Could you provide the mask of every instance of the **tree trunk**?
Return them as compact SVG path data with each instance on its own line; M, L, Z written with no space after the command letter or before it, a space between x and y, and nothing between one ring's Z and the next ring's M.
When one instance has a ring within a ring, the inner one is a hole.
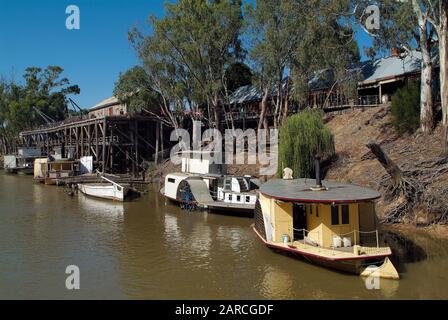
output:
M431 39L428 39L428 29L427 20L420 6L420 1L416 0L412 0L412 4L414 12L418 20L419 30L419 44L422 54L421 86L421 92L420 96L421 100L420 105L420 123L422 131L426 134L430 133L434 126L432 90L432 71L431 48Z
M262 99L261 104L261 111L258 126L258 130L262 129L263 126L265 126L265 121L267 110L267 105L269 90L270 89L266 88L264 90ZM267 129L266 126L265 129Z
M448 0L442 0L440 7L440 34L438 35L439 39L440 68L440 86L441 102L442 112L443 134L443 141L445 153L448 153L448 82L446 78L448 74L447 48L448 44Z
M398 186L400 183L402 179L403 173L402 171L388 156L378 144L371 142L367 144L367 146L375 156L380 163L391 177L393 182L394 186Z
M420 115L421 127L422 131L426 134L430 133L433 129L434 125L433 102L432 91L432 63L430 53L425 44L425 48L422 48L422 54L423 58L422 60L421 83L421 100L420 107L421 111Z
M221 125L220 120L220 112L219 107L220 109L219 103L219 99L217 94L215 94L213 98L213 106L214 112L215 128L219 130L220 130L221 127L219 126Z
M282 118L281 122L282 124L285 123L286 120L288 116L289 112L289 98L290 97L286 96L284 101L284 105Z

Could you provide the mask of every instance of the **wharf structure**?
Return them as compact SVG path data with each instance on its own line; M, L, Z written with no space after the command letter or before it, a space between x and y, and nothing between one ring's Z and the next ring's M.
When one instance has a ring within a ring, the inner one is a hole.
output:
M93 164L96 169L104 173L131 174L135 177L145 170L147 162L152 160L161 150L163 155L163 133L166 128L155 116L136 116L128 114L126 106L122 105L117 98L111 97L98 104L89 110L87 115L75 118L70 118L63 122L50 124L32 131L20 132L20 138L23 146L42 148L43 154L49 156L56 155L60 158L78 159L88 156L93 156Z

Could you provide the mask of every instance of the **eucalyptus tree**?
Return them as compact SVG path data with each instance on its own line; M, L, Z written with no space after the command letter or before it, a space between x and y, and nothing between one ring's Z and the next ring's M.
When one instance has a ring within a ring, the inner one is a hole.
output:
M156 116L160 113L161 99L160 94L152 88L152 84L151 79L142 66L136 66L119 75L119 80L115 84L114 94L120 101L127 106L128 113L135 114L148 113Z
M316 72L326 75L327 81L330 80L331 87L327 95L327 101L335 86L342 90L346 84L350 82L354 76L351 71L355 67L357 67L360 60L360 55L358 45L356 41L353 27L349 20L346 18L345 14L350 7L350 2L343 0L334 1L328 0L314 0L304 1L296 0L295 3L298 9L305 14L301 21L301 25L305 26L301 36L301 40L298 44L294 53L291 65L291 76L294 82L294 87L297 88L294 93L296 100L301 100L305 97L308 90L308 82L310 78L315 76Z
M166 4L166 10L164 18L150 17L150 26L152 30L152 35L139 37L138 54L150 73L149 68L156 68L163 76L163 83L158 84L170 87L170 91L176 93L177 103L183 105L192 110L205 109L209 125L218 127L220 122L223 88L226 84L226 70L231 63L237 60L238 56L241 52L240 43L240 36L242 25L242 14L241 1L233 0L207 1L203 0L179 0L178 2ZM138 38L133 36L134 41Z
M264 120L267 110L268 95L273 95L274 108L273 112L274 120L274 126L277 127L287 118L291 93L294 100L304 100L308 91L308 81L317 71L328 70L333 76L336 85L340 79L347 77L347 69L359 60L359 53L351 26L344 18L343 14L348 10L350 2L343 0L332 1L328 0L258 0L255 6L248 9L249 30L252 35L252 48L250 57L253 64L258 85L262 92L261 117L259 124L260 129L264 124ZM289 81L285 80L288 75Z
M3 144L12 147L15 139L21 131L32 129L39 125L46 124L37 113L36 109L45 114L56 121L62 121L68 116L68 96L74 94L79 94L80 88L76 85L70 85L70 81L66 78L62 77L63 69L57 66L49 66L45 69L34 67L26 68L24 76L24 83L20 83L0 81L0 133L2 136Z
M251 49L250 54L250 59L256 80L256 84L262 95L261 110L258 127L260 129L267 126L266 118L268 110L268 100L271 95L274 101L274 107L273 114L275 128L279 125L282 106L287 103L287 93L284 87L285 81L285 75L290 65L292 56L300 38L299 25L301 18L301 12L295 8L293 0L257 0L254 6L248 6L246 10L246 17L248 25L247 31Z
M379 7L381 16L379 29L369 31L373 38L374 47L380 50L389 49L393 47L401 48L407 54L412 54L413 48L417 48L421 53L422 57L421 66L420 120L420 124L421 130L425 133L433 132L434 124L433 69L438 56L435 49L437 45L437 35L446 42L446 21L444 28L440 13L442 8L446 8L446 0L409 0L403 1L389 0L385 0L377 3ZM446 61L446 49L440 48L441 58ZM369 4L368 1L355 1L358 6L360 2L365 6ZM444 82L443 72L447 69L441 64L443 68L441 81ZM444 114L446 114L446 97L444 99Z

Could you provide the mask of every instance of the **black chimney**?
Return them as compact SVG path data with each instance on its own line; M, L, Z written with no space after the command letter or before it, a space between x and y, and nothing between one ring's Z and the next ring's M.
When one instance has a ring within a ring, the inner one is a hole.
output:
M316 187L318 188L322 188L322 184L320 170L320 162L321 158L320 155L316 155L315 158L315 169L316 183Z

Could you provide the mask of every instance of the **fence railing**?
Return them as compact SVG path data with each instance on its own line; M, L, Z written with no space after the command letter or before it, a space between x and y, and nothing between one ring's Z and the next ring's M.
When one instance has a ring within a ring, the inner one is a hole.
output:
M377 105L381 104L380 97L377 95L364 95L358 97L358 101L359 105Z

